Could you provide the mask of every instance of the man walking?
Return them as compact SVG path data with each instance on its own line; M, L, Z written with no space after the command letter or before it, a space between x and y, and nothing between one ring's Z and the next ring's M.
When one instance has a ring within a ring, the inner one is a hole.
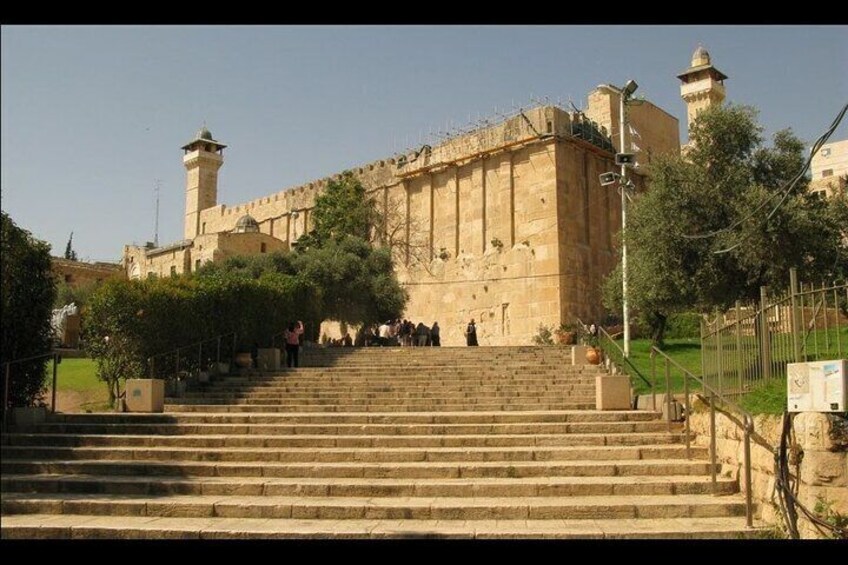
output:
M477 337L475 320L472 318L465 331L466 338L467 342L467 346L478 346L478 342Z

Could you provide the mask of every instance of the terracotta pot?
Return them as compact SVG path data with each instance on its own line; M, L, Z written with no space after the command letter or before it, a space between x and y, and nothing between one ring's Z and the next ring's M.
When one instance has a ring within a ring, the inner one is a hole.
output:
M565 331L567 332L561 332L556 334L558 343L562 345L571 345L575 344L575 332Z
M250 368L252 365L252 357L250 352L242 352L236 354L235 359L235 363L238 367L243 368Z
M600 351L596 348L588 348L586 354L586 359L589 364L596 365L600 364Z

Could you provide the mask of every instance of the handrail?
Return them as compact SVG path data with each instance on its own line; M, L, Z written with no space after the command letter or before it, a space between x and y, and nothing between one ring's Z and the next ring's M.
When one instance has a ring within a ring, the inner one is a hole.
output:
M603 335L617 351L620 355L623 362L627 364L640 379L653 391L654 387L654 383L650 382L632 362L629 358L624 355L623 349L619 346L611 335L601 326L597 326L599 330ZM612 361L618 364L616 360Z
M746 522L748 527L753 527L752 479L751 472L751 455L750 450L751 436L754 432L754 422L751 414L710 386L701 378L695 375L657 347L653 345L650 350L652 362L652 375L656 381L656 356L660 355L664 359L665 365L667 420L671 427L671 415L670 364L675 367L683 374L684 394L686 411L685 426L685 433L687 458L690 458L690 418L691 412L689 388L689 379L693 379L702 385L702 395L709 391L710 419L710 438L711 480L714 494L717 494L717 484L716 471L717 463L715 405L717 400L742 415L744 423L743 427L744 433L744 460L746 507Z
M3 404L3 415L2 420L3 428L6 429L7 419L9 410L11 381L11 366L13 365L36 360L52 358L53 362L52 381L52 389L51 412L55 414L56 405L57 367L60 360L60 354L54 351L50 352L10 361L3 363L5 367L4 371Z
M223 338L232 336L233 348L233 355L235 355L237 336L237 332L228 332L222 334L186 345L161 353L156 354L147 358L148 364L150 368L150 374L151 378L155 378L155 365L156 359L176 353L177 354L176 363L176 371L179 372L180 358L179 352L185 349L198 347L198 365L202 367L202 358L203 344L215 341L217 342L216 353L216 362L220 362L221 356L221 342Z

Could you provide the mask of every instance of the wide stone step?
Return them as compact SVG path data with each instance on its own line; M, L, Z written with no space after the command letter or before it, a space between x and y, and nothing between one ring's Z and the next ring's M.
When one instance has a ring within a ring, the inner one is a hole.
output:
M468 539L642 539L646 538L669 539L731 539L764 537L766 529L746 529L739 518L691 518L596 520L471 520L463 521L441 520L349 520L209 518L184 518L135 516L105 517L73 515L27 514L4 517L0 531L3 539L431 539L447 538Z
M355 449L325 448L287 448L181 447L135 447L116 443L108 447L67 447L20 445L6 445L3 450L4 462L21 459L96 460L173 461L212 461L229 462L252 461L277 462L376 462L517 461L611 461L684 459L686 454L684 445L645 446L637 447L623 446L585 447L492 447L428 448L363 448ZM691 457L703 460L707 455L706 448L691 447Z
M444 447L451 448L508 447L658 446L683 443L683 435L678 432L603 434L590 434L450 435L401 436L393 435L372 436L360 435L343 436L333 435L284 435L250 434L246 426L239 432L223 433L214 431L214 427L209 427L204 434L190 433L184 428L173 428L181 435L136 435L118 432L110 428L111 433L98 434L62 433L22 434L11 434L6 438L9 444L68 446L102 446L129 445L139 447L164 447L283 448L421 448Z
M595 405L595 399L587 399L582 402L532 403L492 404L449 404L435 405L418 403L414 404L383 404L379 405L357 404L331 404L327 405L299 404L280 405L270 404L182 404L173 399L166 399L166 410L173 412L312 412L316 411L337 412L383 412L387 411L402 412L441 411L449 412L458 411L490 411L494 410L513 411L519 411L538 410L543 411L560 410L593 409Z
M589 391L594 391L594 384L583 386L567 386L554 389L545 387L535 390L525 388L513 390L474 390L470 388L466 390L434 390L430 388L424 389L393 390L386 387L382 389L333 391L325 389L305 390L287 390L283 388L272 388L247 387L240 389L227 389L219 387L209 388L205 390L187 392L183 397L235 397L296 398L349 398L353 396L364 398L472 398L489 397L493 398L504 397L537 397L570 394L577 392L585 394Z
M119 476L51 475L4 474L0 479L0 490L4 493L77 493L127 495L292 496L324 497L328 496L351 497L544 497L634 495L708 494L713 492L710 477L681 475L655 476L569 477L489 478L422 478L408 479L386 478L303 478L205 477L159 476L155 477ZM718 478L714 494L732 494L738 490L735 480Z
M665 475L690 476L709 474L709 463L702 461L672 460L610 461L519 461L389 462L365 462L361 461L332 463L247 461L235 462L128 460L38 460L8 459L4 457L0 468L4 475L63 474L110 476L254 477L317 478L394 478L400 479L439 478L518 478L541 477L595 477Z
M2 500L3 521L14 515L38 514L47 515L99 515L153 517L272 519L320 519L355 520L359 519L456 520L582 519L597 520L695 518L744 516L744 504L740 496L678 495L585 496L537 498L471 497L447 497L440 499L412 497L397 497L391 498L270 496L266 497L236 496L230 497L204 496L129 497L71 494L42 495L32 494L4 494Z
M292 413L270 414L185 413L161 414L107 412L78 414L57 414L49 417L52 423L99 423L103 424L122 423L190 423L207 422L230 423L349 424L404 424L545 423L552 422L561 423L616 422L655 421L660 414L654 412L629 410L615 411L577 411L486 412L458 412L434 413L430 412L408 413Z
M611 422L531 423L463 424L288 424L244 422L227 424L208 419L204 422L186 422L149 424L145 423L125 424L85 424L81 423L41 424L38 429L49 431L58 427L65 431L77 429L90 433L98 428L106 434L111 426L120 426L116 429L133 429L129 426L150 426L159 432L170 433L172 427L223 426L230 426L234 433L247 425L249 433L256 433L274 435L295 435L299 434L316 435L425 435L532 434L592 434L605 433L620 434L630 432L641 433L662 432L668 430L668 424L659 421Z
M211 394L189 397L169 397L169 401L179 402L184 404L247 403L261 405L274 404L282 406L292 405L339 406L356 406L365 405L370 407L385 405L389 406L408 405L426 406L430 410L437 406L451 405L474 406L509 404L526 404L530 405L547 404L554 402L582 402L592 397L586 392L582 391L578 393L563 395L516 395L452 396L429 397L406 395L391 395L377 394L373 395L325 397L316 395L294 397L287 395L268 396L264 395L242 395L236 396Z

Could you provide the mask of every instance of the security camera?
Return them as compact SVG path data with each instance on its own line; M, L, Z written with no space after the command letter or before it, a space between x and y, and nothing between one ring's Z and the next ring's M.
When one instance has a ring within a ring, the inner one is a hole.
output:
M605 173L599 174L599 178L601 186L607 186L613 184L620 178L619 174L612 172Z

